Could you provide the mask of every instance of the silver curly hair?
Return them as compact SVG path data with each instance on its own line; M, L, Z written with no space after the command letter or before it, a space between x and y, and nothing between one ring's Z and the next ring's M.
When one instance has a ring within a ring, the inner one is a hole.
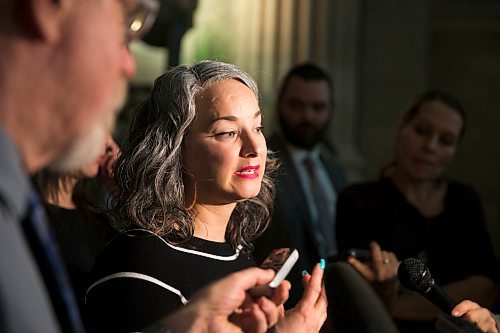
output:
M121 154L115 166L114 175L118 190L114 204L116 226L120 229L139 227L155 232L170 242L177 244L185 243L193 236L194 230L193 220L197 212L185 207L186 196L183 179L182 153L186 146L189 130L196 114L195 96L213 83L225 80L237 80L250 88L258 100L258 89L254 80L246 73L236 66L216 61L203 61L191 67L178 65L156 79L148 100L137 109L132 121L128 137ZM265 172L259 194L254 198L238 202L232 214L226 230L226 239L233 247L242 246L244 252L252 252L252 242L263 233L269 223L275 192L275 187L269 174L277 169L278 163L272 152L268 152Z

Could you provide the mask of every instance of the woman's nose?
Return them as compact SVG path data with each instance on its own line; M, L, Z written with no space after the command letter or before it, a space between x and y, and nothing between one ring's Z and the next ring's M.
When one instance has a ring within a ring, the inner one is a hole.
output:
M242 136L242 141L241 156L246 157L255 157L260 155L265 147L265 142L261 133L257 134L253 133L246 135Z
M427 137L424 143L424 147L428 150L430 151L434 151L437 146L439 138L435 135L431 135Z

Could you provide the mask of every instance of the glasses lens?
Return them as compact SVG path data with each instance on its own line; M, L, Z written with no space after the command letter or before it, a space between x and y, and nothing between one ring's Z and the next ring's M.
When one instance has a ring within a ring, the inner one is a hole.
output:
M125 32L127 41L130 42L139 38L145 35L151 27L155 21L159 6L158 0L129 0L125 2L126 21Z

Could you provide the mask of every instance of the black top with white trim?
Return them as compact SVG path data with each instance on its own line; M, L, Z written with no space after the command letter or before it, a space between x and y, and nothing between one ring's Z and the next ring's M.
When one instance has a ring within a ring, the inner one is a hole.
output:
M106 247L99 257L92 271L92 283L86 293L86 308L89 313L90 323L93 331L122 332L139 331L187 302L196 291L212 281L239 270L255 265L253 260L249 255L240 253L239 249L233 249L229 244L213 242L194 237L186 244L174 246L155 234L145 230L131 230L117 236Z

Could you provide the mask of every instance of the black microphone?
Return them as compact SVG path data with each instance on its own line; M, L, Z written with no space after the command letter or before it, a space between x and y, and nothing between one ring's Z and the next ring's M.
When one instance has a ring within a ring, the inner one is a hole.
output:
M448 294L446 294L444 290L437 285L431 275L429 270L424 263L420 259L412 258L407 258L401 262L398 268L398 277L402 285L410 290L418 292L447 314L450 314L452 309L459 303L452 300Z

